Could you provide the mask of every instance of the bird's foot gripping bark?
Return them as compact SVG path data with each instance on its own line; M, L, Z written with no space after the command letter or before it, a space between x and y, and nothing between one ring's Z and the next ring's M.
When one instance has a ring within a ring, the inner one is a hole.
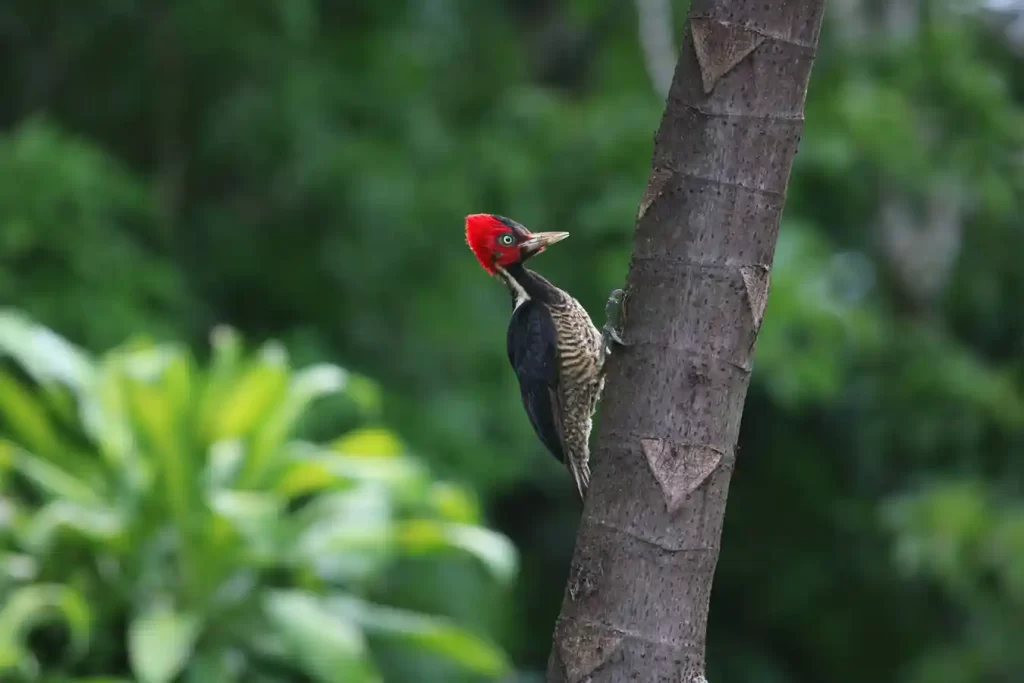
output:
M625 300L628 294L622 289L616 289L611 294L606 304L605 313L606 321L602 329L602 361L610 355L615 345L625 347L630 345L623 338L623 333L625 318Z

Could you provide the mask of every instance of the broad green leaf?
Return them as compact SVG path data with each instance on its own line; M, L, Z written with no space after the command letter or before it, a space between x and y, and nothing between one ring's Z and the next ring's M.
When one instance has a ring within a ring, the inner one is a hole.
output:
M518 561L516 550L507 537L485 528L468 525L443 523L428 519L417 519L399 523L396 533L396 540L401 549L410 553L424 553L442 550L455 549L470 553L480 560L498 580L507 582L513 579L517 571Z
M402 489L415 489L426 488L429 482L429 474L421 463L410 458L391 458L334 456L325 458L327 465L333 473L354 482L379 484L385 486L395 494Z
M244 491L220 490L211 495L210 502L211 508L216 512L230 519L242 521L246 523L252 522L258 525L280 516L284 502L269 494Z
M247 541L248 549L253 558L262 561L272 561L279 558L275 557L283 505L283 501L270 494L244 491L220 490L209 495L209 506L221 519L226 520L239 535Z
M282 447L294 428L303 411L317 398L338 391L344 386L346 377L344 371L334 365L320 364L305 369L295 374L282 401L274 407L252 436L249 457L245 464L245 476L242 480L243 485L256 483L272 469L274 457L280 455Z
M38 625L59 618L67 625L74 654L79 657L86 652L90 640L92 615L88 604L78 592L66 586L51 584L32 584L15 589L6 595L0 614L0 647L20 647L31 630Z
M307 405L309 401L328 394L340 391L345 387L347 380L347 373L341 368L333 364L321 363L307 367L296 373L292 381L290 389L292 400L303 406Z
M5 459L12 463L12 467L48 494L55 497L62 498L84 505L101 505L102 497L88 483L54 464L4 439L0 439L0 459Z
M57 434L44 407L24 385L8 373L0 371L0 413L12 435L28 448L41 455L49 457L60 454L61 448Z
M189 451L182 443L182 438L178 432L179 425L175 419L174 407L170 396L158 386L130 381L127 394L132 415L152 452L156 455L162 477L159 482L159 488L166 497L170 508L181 527L188 528L190 517L195 508L194 491L196 483L192 468L194 464Z
M128 634L128 653L132 671L141 683L171 683L183 669L191 655L200 630L200 622L195 616L177 612L165 605L160 605L143 614L131 623Z
M19 446L5 439L0 439L0 474L4 474L14 467L15 462L18 452L22 450ZM0 478L0 482L2 482L3 478Z
M16 672L22 675L21 680L32 680L37 677L38 669L38 663L30 652L16 643L0 640L0 674L5 674L4 679Z
M50 548L56 534L63 530L71 531L93 541L101 543L111 543L125 532L125 521L115 509L98 505L88 506L63 499L57 499L45 505L29 518L19 532L19 536L26 547L37 553L45 553Z
M239 473L245 457L245 445L240 439L213 442L209 447L206 465L203 475L204 485L210 489L226 488L232 485Z
M269 411L284 397L288 383L288 371L287 356L281 348L275 345L267 345L261 351L257 359L251 362L239 378L224 392L215 417L211 418L213 426L209 438L214 441L239 437L249 433L264 419Z
M381 679L374 666L362 632L350 621L330 612L324 605L323 599L314 594L298 591L274 591L265 599L264 606L268 619L286 643L294 663L315 680L321 683L379 683Z
M168 369L181 354L181 349L175 345L171 344L154 345L148 342L136 344L127 344L122 348L112 351L110 355L117 359L126 375L138 382L148 384L157 384L165 377Z
M294 442L288 445L288 455L294 464L286 466L277 484L278 490L287 490L291 487L302 488L298 486L300 476L325 481L326 472L339 484L379 484L394 494L409 491L425 492L429 484L429 473L422 463L410 457L368 457L344 455L304 442ZM301 473L291 474L293 467L302 467Z
M430 487L429 499L432 506L444 520L460 523L471 524L478 522L480 518L480 513L477 504L468 491L464 489L447 482L436 482Z
M493 644L443 618L372 604L354 597L334 595L327 600L330 610L359 625L367 634L399 639L455 662L477 674L488 676L499 676L509 671L510 664L503 652Z
M199 653L189 662L184 677L184 683L235 683L241 681L240 672L245 661L245 657L241 650L209 651Z
M313 568L319 576L333 580L355 580L372 575L387 560L393 544L391 503L386 494L379 486L366 486L356 489L323 495L316 499L298 515L294 548L299 561Z
M101 452L116 470L139 467L138 463L132 460L131 455L135 440L129 410L121 364L117 356L113 355L102 360L98 366L92 391L83 397L80 409L82 422L86 431L100 447Z
M325 459L320 458L294 462L286 466L274 487L283 497L290 498L331 488L337 485L343 479L332 471Z
M381 391L377 383L366 377L352 373L346 386L346 393L369 419L377 419L381 413L383 401Z
M199 400L199 429L204 440L212 442L220 438L215 436L218 429L222 407L240 368L243 350L241 340L236 331L226 326L218 326L211 333L210 338L212 349L212 356L207 374L206 381Z
M151 447L158 451L169 454L174 453L178 446L178 438L175 432L172 406L169 396L158 387L138 382L131 382L127 385L129 402L133 417L139 430L143 433Z
M92 374L91 360L73 345L46 328L35 323L19 312L12 309L0 309L0 357L7 355L14 359L36 382L43 383L54 380L67 385L77 392L87 390Z
M174 408L174 414L182 418L190 417L192 401L194 371L190 354L186 349L179 349L170 359L163 376L163 385L171 404Z
M331 448L339 453L351 456L399 456L406 450L400 440L389 430L382 428L364 428L350 432L333 443Z
M39 392L46 405L57 419L64 425L77 429L79 424L79 413L76 403L76 397L68 388L51 380L45 380L39 383Z
M0 585L5 582L1 579L9 578L12 582L23 583L35 579L38 575L40 566L38 561L31 555L23 553L0 552Z

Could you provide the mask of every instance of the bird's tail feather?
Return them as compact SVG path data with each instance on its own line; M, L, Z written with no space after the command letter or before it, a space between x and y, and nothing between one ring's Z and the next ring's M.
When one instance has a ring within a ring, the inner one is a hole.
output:
M580 497L583 500L589 487L590 477L590 472L589 463L585 462L580 463L574 459L570 459L570 470L577 486Z

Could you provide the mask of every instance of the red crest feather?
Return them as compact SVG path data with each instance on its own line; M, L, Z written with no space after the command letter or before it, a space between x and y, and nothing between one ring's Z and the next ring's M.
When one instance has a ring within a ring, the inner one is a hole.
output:
M508 227L490 214L471 214L466 217L465 224L465 230L466 242L482 266L489 274L494 275L495 271L495 263L500 255L494 251L495 235L499 232L507 231Z

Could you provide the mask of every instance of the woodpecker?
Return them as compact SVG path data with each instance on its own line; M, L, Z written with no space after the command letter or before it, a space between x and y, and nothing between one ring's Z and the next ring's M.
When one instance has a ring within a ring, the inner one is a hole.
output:
M465 217L466 242L486 272L502 280L510 293L513 310L507 333L507 354L518 381L525 410L535 432L550 453L568 468L583 499L590 482L589 445L593 413L604 388L605 364L615 345L626 346L619 331L623 291L615 290L609 298L604 328L599 332L584 308L576 299L524 265L527 260L569 236L567 232L531 232L510 218L489 214L473 214Z

